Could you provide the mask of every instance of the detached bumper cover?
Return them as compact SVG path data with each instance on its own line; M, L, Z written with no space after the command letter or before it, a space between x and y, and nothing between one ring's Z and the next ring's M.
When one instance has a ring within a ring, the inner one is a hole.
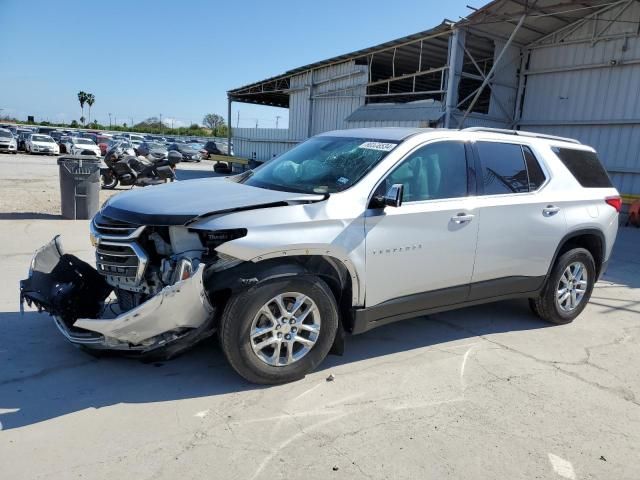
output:
M126 351L140 353L146 353L172 345L187 348L210 334L214 310L206 297L202 283L204 265L200 264L191 277L166 287L156 295L127 312L118 315L112 312L112 305L104 304L112 289L97 271L72 255L63 254L58 236L48 244L37 251L32 262L30 277L20 282L21 300L51 314L60 332L72 343L94 349Z

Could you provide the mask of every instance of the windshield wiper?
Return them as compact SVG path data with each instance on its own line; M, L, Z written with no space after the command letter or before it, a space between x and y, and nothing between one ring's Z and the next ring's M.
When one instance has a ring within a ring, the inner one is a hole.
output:
M237 175L226 177L229 181L232 181L237 183L241 183L243 182L251 176L254 174L253 170L248 170L246 171L241 173Z

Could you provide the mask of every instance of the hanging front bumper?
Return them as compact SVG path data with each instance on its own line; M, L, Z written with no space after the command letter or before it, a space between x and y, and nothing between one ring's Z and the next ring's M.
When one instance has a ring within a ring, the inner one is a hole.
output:
M71 343L93 349L124 351L135 353L147 353L172 345L187 348L212 333L214 311L205 294L202 281L205 264L199 264L190 277L163 288L160 292L129 311L118 313L117 302L107 301L112 289L94 268L72 255L64 254L58 236L35 253L28 278L20 282L21 300L51 314L58 329Z

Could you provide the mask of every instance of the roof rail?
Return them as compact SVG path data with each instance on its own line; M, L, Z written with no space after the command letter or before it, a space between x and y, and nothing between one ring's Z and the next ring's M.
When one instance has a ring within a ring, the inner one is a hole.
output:
M481 132L496 133L529 137L553 140L566 142L578 144L581 144L581 142L575 139L570 138L551 135L541 133L516 130L495 128L483 127L468 127L461 130L466 131L472 131Z

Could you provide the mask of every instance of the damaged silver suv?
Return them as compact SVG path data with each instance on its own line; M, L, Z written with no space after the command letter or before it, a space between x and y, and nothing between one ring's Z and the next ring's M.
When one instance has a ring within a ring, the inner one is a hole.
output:
M524 296L539 317L557 324L571 322L586 307L594 284L606 267L617 232L621 201L593 149L570 139L516 131L477 129L389 129L338 130L314 137L257 169L227 178L193 180L125 192L109 199L91 222L91 239L96 249L96 268L65 252L58 237L36 253L27 279L21 282L21 298L50 313L61 333L72 343L92 352L115 351L145 357L174 355L216 333L227 358L238 374L255 383L278 383L299 379L319 365L330 351L341 353L345 337L399 320L470 305Z

